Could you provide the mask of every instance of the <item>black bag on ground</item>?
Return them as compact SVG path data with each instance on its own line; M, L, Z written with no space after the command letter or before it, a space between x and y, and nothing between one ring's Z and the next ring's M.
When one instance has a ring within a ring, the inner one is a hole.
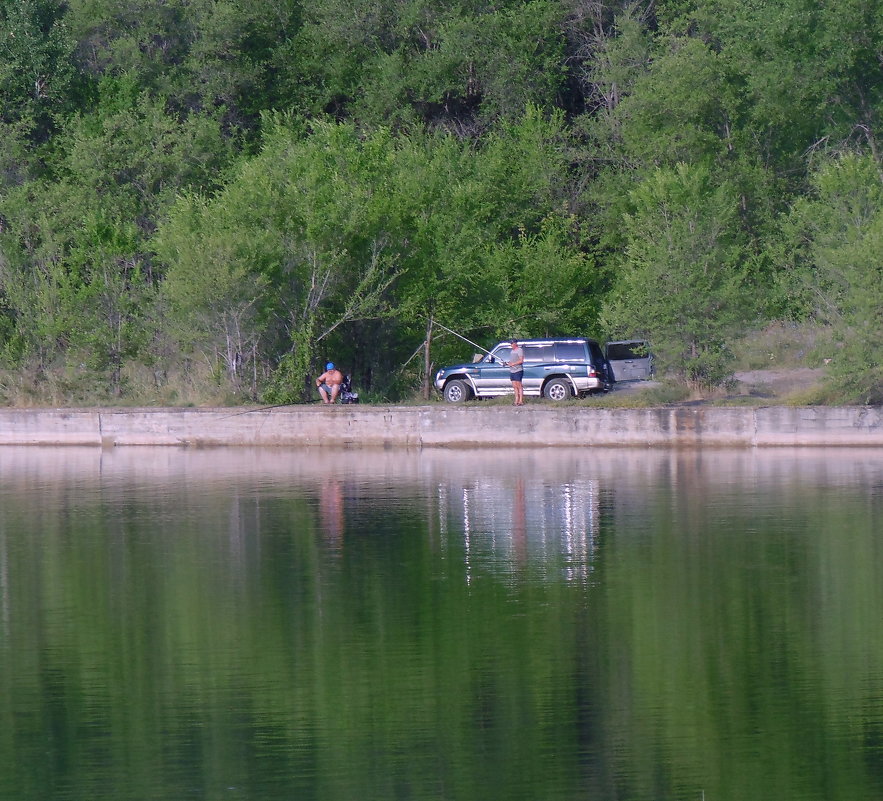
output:
M359 397L358 393L352 390L351 375L345 375L341 385L339 395L340 403L347 404L359 403Z

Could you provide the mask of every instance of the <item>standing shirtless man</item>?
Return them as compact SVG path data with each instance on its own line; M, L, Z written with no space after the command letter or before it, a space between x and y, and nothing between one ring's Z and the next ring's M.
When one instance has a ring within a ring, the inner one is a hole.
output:
M316 379L316 385L322 398L323 404L333 404L337 398L344 378L342 373L336 369L333 362L326 363L326 371Z

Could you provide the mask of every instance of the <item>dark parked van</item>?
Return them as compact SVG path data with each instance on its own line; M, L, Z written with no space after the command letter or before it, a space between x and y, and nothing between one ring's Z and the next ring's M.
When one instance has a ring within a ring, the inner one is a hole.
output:
M524 368L523 386L525 396L540 396L557 401L608 390L613 382L603 351L597 341L585 338L569 338L518 340L524 351ZM493 397L513 393L507 364L511 351L511 342L501 342L485 356L477 361L443 368L437 372L434 383L447 402L463 402L473 397Z

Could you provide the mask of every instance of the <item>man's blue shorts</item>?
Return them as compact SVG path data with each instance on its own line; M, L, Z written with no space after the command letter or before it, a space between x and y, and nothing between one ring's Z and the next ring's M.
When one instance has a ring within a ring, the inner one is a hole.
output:
M516 372L510 372L510 381L515 382L521 382L523 378L523 370Z

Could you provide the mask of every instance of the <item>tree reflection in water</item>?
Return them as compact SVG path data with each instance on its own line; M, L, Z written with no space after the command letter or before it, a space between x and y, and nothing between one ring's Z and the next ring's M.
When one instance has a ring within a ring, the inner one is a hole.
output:
M282 450L67 449L0 449L0 677L0 797L22 799L260 798L569 799L750 798L845 799L883 797L883 756L876 733L883 730L883 632L881 628L883 457L870 451L569 451L308 453Z

